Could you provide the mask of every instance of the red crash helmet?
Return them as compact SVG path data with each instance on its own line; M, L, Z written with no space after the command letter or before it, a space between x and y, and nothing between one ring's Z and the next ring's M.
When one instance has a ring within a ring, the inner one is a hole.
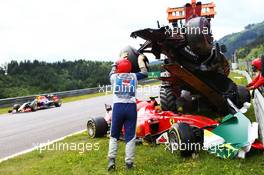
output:
M252 61L252 66L256 67L257 70L261 71L262 63L261 62L261 58L257 58Z
M119 73L130 73L132 70L132 66L131 62L127 59L126 58L122 58L116 62L116 66L117 64L116 68L117 68L116 72Z

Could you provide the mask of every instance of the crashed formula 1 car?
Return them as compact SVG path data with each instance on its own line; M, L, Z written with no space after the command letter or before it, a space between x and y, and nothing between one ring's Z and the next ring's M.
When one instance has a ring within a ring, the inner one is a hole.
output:
M22 105L18 104L15 104L12 109L7 112L12 113L30 112L33 112L37 110L50 108L50 107L54 106L56 107L60 107L62 103L61 102L60 98L56 95L40 95L42 96L37 96L33 101L24 103Z
M214 3L204 4L192 0L192 3L187 3L184 7L172 8L167 9L168 19L172 26L159 27L158 29L145 29L136 31L131 34L131 37L135 38L139 37L146 41L138 50L129 47L124 49L129 55L129 59L138 58L134 55L149 53L153 54L159 60L162 55L165 57L163 67L166 71L160 79L162 80L162 86L160 90L161 105L162 109L177 112L180 108L184 109L180 112L200 111L198 109L208 109L224 115L235 112L228 104L227 99L229 99L237 106L241 108L245 102L250 102L250 93L245 87L237 86L232 80L228 78L230 70L229 64L224 54L226 50L225 46L215 42L212 35L210 21L215 16ZM190 98L184 98L183 92L189 92Z
M251 124L249 120L235 107L234 107L237 112L235 115L229 115L220 123L210 118L196 115L176 114L170 111L162 111L155 97L151 97L149 101L137 101L137 107L138 115L137 120L136 135L139 140L144 140L144 141L156 144L162 143L168 145L169 150L173 152L180 151L182 156L189 156L193 153L202 149L205 148L209 151L225 158L238 157L236 156L244 157L246 152L247 152L252 148L263 150L264 149L262 144L256 141L258 133L257 124L255 123ZM108 132L110 130L111 122L112 109L110 105L106 105L106 113L105 117L97 117L89 119L87 123L87 133L90 138L101 137L105 136ZM180 145L188 145L188 148L184 149L176 149ZM218 149L218 145L221 149Z

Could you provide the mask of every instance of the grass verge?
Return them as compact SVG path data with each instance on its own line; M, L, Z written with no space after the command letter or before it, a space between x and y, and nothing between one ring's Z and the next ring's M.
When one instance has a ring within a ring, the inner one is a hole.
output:
M11 107L7 107L3 108L0 108L0 114L4 114L9 112L8 111L10 108Z
M90 94L78 96L70 97L62 98L62 102L65 103L77 101L82 100L93 98L101 96L105 96L107 94L103 93L93 93L95 94Z
M231 78L236 84L246 86L248 83L246 77L243 76L239 74L232 72L231 72L229 76L229 78Z
M218 158L204 151L200 152L198 158L183 158L178 154L172 154L168 151L166 151L164 145L159 145L155 146L151 145L138 145L136 152L136 169L129 171L127 171L124 166L124 154L125 144L121 141L119 144L119 153L117 159L117 171L109 174L131 174L141 175L150 174L164 175L201 174L205 175L220 174L230 174L234 175L249 174L264 174L264 168L260 168L264 166L264 161L262 153L258 152L251 152L245 160L237 159L231 160ZM71 145L72 143L82 145L95 145L99 146L99 150L93 150L91 146L89 151L82 153L82 149L76 151L70 150L72 151L51 151L57 145L50 146L50 151L47 150L41 153L37 150L27 154L11 159L0 164L0 175L12 175L19 174L23 175L44 174L52 174L63 175L68 174L83 175L81 174L97 175L108 174L106 170L107 164L108 138L94 139L88 139L86 132L78 135L67 138L61 142L57 143L67 144Z

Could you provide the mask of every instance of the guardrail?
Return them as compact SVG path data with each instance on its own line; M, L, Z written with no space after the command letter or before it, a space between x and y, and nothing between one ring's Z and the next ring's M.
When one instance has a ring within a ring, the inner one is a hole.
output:
M14 105L15 104L19 104L24 103L28 101L32 101L35 97L39 95L43 95L52 94L57 95L61 98L79 96L89 94L93 94L99 92L104 92L102 91L106 89L105 88L109 87L111 85L106 85L108 86L101 86L94 88L90 88L75 90L59 92L55 92L43 94L32 95L28 96L18 97L12 98L0 99L0 108L6 107L10 107ZM157 82L158 81L154 79L152 80L148 80L142 81L141 85L142 84L145 84L155 82Z
M259 124L259 132L260 138L264 145L264 98L260 92L259 90L255 90L254 93L253 102L254 108L256 119ZM241 71L237 70L233 72L243 75L244 76L245 76L248 82L251 82L252 80L248 72L244 71Z
M20 104L24 103L28 101L32 101L36 96L41 95L47 95L45 94L40 94L36 95L27 96L12 98L0 99L0 107L9 107L13 105L14 104ZM57 95L61 98L76 96L78 96L82 95L95 93L99 91L99 88L89 88L85 89L76 90L68 91L58 92L48 93L51 94Z

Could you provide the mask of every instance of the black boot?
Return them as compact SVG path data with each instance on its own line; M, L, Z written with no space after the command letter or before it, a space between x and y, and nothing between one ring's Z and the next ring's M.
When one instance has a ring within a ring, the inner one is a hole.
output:
M115 166L116 168L115 163L115 159L114 158L110 158L109 160L108 167L108 171L110 171L115 170Z

